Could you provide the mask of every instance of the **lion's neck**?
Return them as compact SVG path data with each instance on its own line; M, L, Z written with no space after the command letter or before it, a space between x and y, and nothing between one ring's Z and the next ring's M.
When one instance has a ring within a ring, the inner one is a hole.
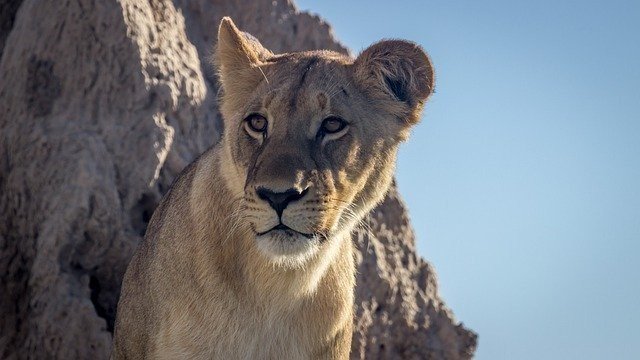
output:
M319 252L302 267L290 268L275 264L259 251L255 243L255 236L248 226L235 218L239 210L241 193L234 195L226 186L220 166L220 151L213 150L203 156L196 171L191 196L191 208L196 218L195 224L206 224L196 231L198 246L208 251L197 252L203 256L193 264L202 268L197 272L203 274L203 284L220 282L206 278L214 278L220 280L232 290L245 299L253 299L259 303L289 304L293 301L307 299L317 294L320 287L327 287L334 291L345 291L352 292L354 273L352 242L348 230L342 233L340 238L328 239L328 246L324 246Z

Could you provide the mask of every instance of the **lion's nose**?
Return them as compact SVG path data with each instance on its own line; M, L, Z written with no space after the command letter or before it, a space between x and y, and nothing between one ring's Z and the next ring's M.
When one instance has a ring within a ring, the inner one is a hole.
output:
M284 210L288 205L290 203L298 200L305 196L308 191L308 188L302 191L297 190L292 188L287 190L283 192L273 192L272 190L262 187L258 187L256 190L258 196L269 203L271 207L275 210L279 217L281 217Z

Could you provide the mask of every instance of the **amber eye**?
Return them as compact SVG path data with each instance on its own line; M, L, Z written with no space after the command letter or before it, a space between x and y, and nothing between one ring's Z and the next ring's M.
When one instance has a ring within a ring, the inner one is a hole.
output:
M347 125L346 121L340 118L332 116L325 119L324 120L321 126L321 131L325 134L331 134L339 132L344 129Z
M262 133L266 132L267 128L268 122L266 118L259 114L250 114L245 120L246 125L249 129L250 130L257 133Z

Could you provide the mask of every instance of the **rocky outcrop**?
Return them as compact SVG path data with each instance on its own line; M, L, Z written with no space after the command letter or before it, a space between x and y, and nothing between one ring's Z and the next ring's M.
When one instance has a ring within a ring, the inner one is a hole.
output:
M221 130L216 100L217 84L208 62L220 17L228 15L242 28L258 36L268 48L279 51L325 48L346 52L332 37L328 26L317 17L297 12L291 3L279 1L251 4L238 1L206 0L37 1L23 0L4 2L0 18L0 358L72 358L103 359L108 357L115 311L122 275L155 207L176 176L194 158L217 141ZM368 224L354 235L360 248L356 329L352 358L470 358L475 348L475 335L457 324L438 296L434 272L415 252L414 238L405 209L394 188L384 203L370 214Z
M356 359L471 359L476 346L476 335L455 322L452 313L438 296L436 276L432 266L416 254L415 239L406 209L394 186L383 201L369 216L365 224L356 232L354 239L360 250L356 257L358 266L356 297L357 310L351 357Z

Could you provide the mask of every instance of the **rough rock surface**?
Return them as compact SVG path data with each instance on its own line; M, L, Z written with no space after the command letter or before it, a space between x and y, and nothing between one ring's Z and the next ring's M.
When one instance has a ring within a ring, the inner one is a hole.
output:
M219 20L226 14L276 52L320 48L346 51L331 35L329 27L317 17L297 12L289 1L268 1L255 3L227 0L186 0L54 1L19 0L0 3L0 328L0 358L106 359L109 353L114 314L123 273L157 203L180 171L194 158L218 140L221 129L216 100L217 84L208 62ZM371 213L365 226L354 237L359 247L356 328L351 358L407 358L462 359L472 357L477 336L457 324L438 296L434 270L416 255L412 231L403 205L394 188L384 203Z

